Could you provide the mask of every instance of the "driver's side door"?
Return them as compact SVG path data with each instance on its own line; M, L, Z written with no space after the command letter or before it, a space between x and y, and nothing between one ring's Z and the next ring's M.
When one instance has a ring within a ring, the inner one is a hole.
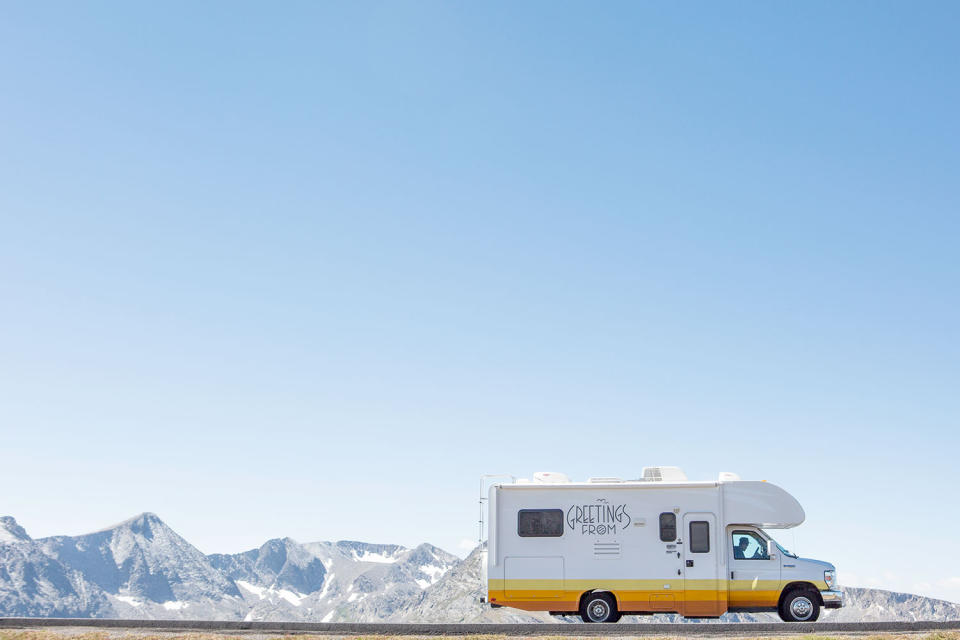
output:
M729 609L742 608L750 609L759 608L775 608L779 599L781 562L778 552L768 556L765 539L755 530L739 527L728 527L727 536L727 552L729 560L728 566L730 570L728 594L728 605Z

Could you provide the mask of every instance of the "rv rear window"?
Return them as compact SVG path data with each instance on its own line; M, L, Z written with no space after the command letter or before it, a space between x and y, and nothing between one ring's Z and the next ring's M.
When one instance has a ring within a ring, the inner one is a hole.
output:
M518 512L518 535L522 537L559 537L563 535L563 528L564 522L562 509L523 509Z
M660 513L659 519L660 535L660 540L666 542L672 542L676 540L676 514L669 512Z
M692 521L689 526L690 532L689 538L690 550L693 553L707 553L710 551L709 534L709 523L706 521Z

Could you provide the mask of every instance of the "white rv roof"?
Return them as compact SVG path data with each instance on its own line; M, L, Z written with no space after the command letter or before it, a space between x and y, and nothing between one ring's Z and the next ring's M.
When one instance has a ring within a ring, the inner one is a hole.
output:
M657 486L674 485L694 486L698 485L707 486L714 486L719 482L739 481L740 477L736 473L728 472L720 472L717 481L690 481L681 468L673 466L642 467L640 479L625 480L614 477L594 477L589 479L585 484L620 484L632 486L639 484L649 484ZM524 478L515 478L512 485L554 485L577 486L585 483L572 481L565 473L550 471L540 471L533 474L532 480Z
M538 483L522 478L513 483L505 483L497 485L504 489L528 490L559 489L596 489L600 487L604 489L657 489L685 487L689 488L700 487L716 487L722 484L730 484L717 481L698 481L658 482L654 483L636 480L618 480L593 478L586 482L546 483Z
M734 524L753 525L766 528L789 528L797 526L805 520L804 509L793 496L779 486L763 481L743 481L735 473L721 472L717 480L705 481L689 481L678 468L657 468L667 473L643 473L647 479L623 480L616 478L592 478L586 482L572 482L563 474L553 472L535 474L533 481L522 479L498 485L504 489L532 490L557 489L586 489L595 490L601 487L605 490L692 488L722 487L724 518L727 523ZM682 480L671 479L683 476Z

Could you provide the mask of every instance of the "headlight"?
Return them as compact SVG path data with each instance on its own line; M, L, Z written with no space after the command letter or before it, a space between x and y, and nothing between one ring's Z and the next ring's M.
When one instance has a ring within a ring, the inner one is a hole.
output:
M825 570L824 573L824 580L827 585L830 589L834 588L836 581L836 570Z

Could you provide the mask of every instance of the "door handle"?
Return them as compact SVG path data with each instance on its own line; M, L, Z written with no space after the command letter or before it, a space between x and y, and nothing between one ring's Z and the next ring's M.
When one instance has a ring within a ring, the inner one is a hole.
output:
M694 565L694 561L692 560L686 560L686 567L693 567Z

